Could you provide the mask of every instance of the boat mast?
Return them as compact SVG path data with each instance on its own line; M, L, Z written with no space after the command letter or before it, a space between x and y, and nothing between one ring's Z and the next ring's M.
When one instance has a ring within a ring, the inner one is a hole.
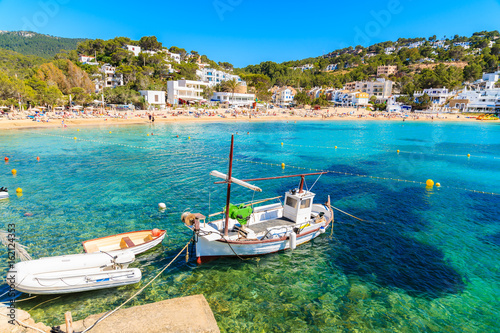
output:
M305 179L305 176L303 175L301 175L301 179L299 189L299 193L303 193L303 187Z
M224 236L228 236L229 215L230 195L231 185L232 169L233 155L234 139L234 135L232 135L231 142L230 154L229 159L229 167L227 179L227 193L226 204L225 221L224 232Z

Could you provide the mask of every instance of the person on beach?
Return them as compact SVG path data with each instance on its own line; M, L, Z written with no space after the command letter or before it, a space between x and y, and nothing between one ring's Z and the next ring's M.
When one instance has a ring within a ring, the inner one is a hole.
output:
M150 114L148 114L149 120L150 122L152 119L152 115Z
M154 116L155 115L151 116L151 120L153 124L155 120Z

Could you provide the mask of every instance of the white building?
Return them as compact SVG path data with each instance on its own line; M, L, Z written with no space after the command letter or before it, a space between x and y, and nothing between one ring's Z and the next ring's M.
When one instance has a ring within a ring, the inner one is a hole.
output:
M438 105L442 105L450 98L456 95L458 93L455 91L450 91L445 87L443 88L435 88L425 89L422 91L418 91L414 93L414 97L418 103L419 98L426 94L429 96L433 104Z
M165 91L158 91L144 90L140 90L139 93L144 97L146 102L151 105L159 106L162 108L164 108L166 104L166 95Z
M464 48L465 49L469 49L470 47L470 42L455 42L453 45L457 47L460 46Z
M414 48L419 48L419 47L424 45L425 42L424 41L420 41L418 42L414 42L409 44L407 47L411 49Z
M460 93L458 95L456 99L450 102L450 107L458 108L460 110L464 112L483 112L487 113L500 112L500 88L493 88L495 89L483 90L475 90L469 91L466 89Z
M164 50L164 52L166 55L167 60L170 60L175 62L179 64L181 63L181 55L176 53L173 53L168 50Z
M387 100L386 109L387 112L411 112L412 108L412 107L396 101L397 96L393 95Z
M182 104L193 102L199 102L204 100L203 94L203 90L205 86L209 86L207 82L200 81L184 80L180 80L176 81L167 81L167 91L168 95L167 99L168 103L175 105Z
M492 73L484 73L482 79L477 80L472 84L479 90L485 90L494 89L496 84L500 79L500 69L499 71Z
M231 105L240 107L247 106L252 106L255 101L255 94L245 94L225 92L214 92L212 99L212 101L217 101L221 103L228 103Z
M394 47L387 47L389 48L385 48L384 51L386 55L390 55L394 53L396 50L396 48Z
M196 71L196 73L202 82L203 81L208 82L209 86L213 86L220 83L234 79L239 82L241 86L246 86L246 82L241 79L238 75L235 75L211 68L203 68Z
M328 71L332 71L337 69L338 68L338 64L329 64L326 68L325 70Z
M369 94L362 92L356 91L352 92L347 90L329 89L325 92L327 100L333 103L337 106L349 107L366 106L369 104Z
M292 69L297 70L302 70L302 72L307 71L305 70L310 70L314 68L314 65L312 64L307 64L297 67L292 67Z
M94 65L98 65L98 61L97 63L94 56L79 55L79 62L83 64Z
M445 41L443 40L439 40L434 42L433 41L432 48L444 48L445 46Z
M123 48L135 54L134 55L134 56L138 56L141 51L141 47L132 45L124 45Z
M294 88L290 87L283 87L276 90L273 95L273 101L275 104L284 105L289 105L292 103L297 92Z
M100 84L101 89L104 88L114 88L119 86L123 86L124 84L123 74L116 74L116 67L114 67L109 64L104 64L101 68L100 70L103 75L103 79L104 85Z

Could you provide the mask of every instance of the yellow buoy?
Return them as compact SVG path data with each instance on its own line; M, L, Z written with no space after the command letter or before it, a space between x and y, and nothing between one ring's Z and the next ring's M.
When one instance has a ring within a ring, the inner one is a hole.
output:
M12 171L12 174L16 174L17 172L17 170L16 169L12 169L11 173Z
M437 186L435 187L440 187L442 185L439 183L434 184Z
M77 140L76 136L75 138L74 136L74 140Z
M147 136L150 136L150 134L147 134Z
M285 167L285 163L282 163L281 166L283 170Z
M335 149L337 149L337 146L335 146Z
M110 135L112 132L113 131L109 131Z
M22 189L21 188L17 188L16 191L16 193L22 193Z
M434 186L434 181L430 179L429 178L426 182L426 185L430 187Z
M77 129L78 132L81 130Z
M397 150L397 153L400 153L400 150Z
M188 139L191 139L191 137L188 137Z
M283 144L285 143L281 142L281 146L285 145Z
M472 156L469 154L466 156L470 158Z

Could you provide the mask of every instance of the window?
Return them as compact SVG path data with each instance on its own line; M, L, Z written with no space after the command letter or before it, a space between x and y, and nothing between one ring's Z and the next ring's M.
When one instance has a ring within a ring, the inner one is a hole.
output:
M159 96L157 95L155 95L155 102L158 102L159 100Z
M287 197L286 201L286 205L292 207L292 208L296 208L297 206L297 200L293 198L289 197Z
M302 200L301 203L300 207L301 209L308 208L309 208L311 203L311 199L306 199L308 200Z

